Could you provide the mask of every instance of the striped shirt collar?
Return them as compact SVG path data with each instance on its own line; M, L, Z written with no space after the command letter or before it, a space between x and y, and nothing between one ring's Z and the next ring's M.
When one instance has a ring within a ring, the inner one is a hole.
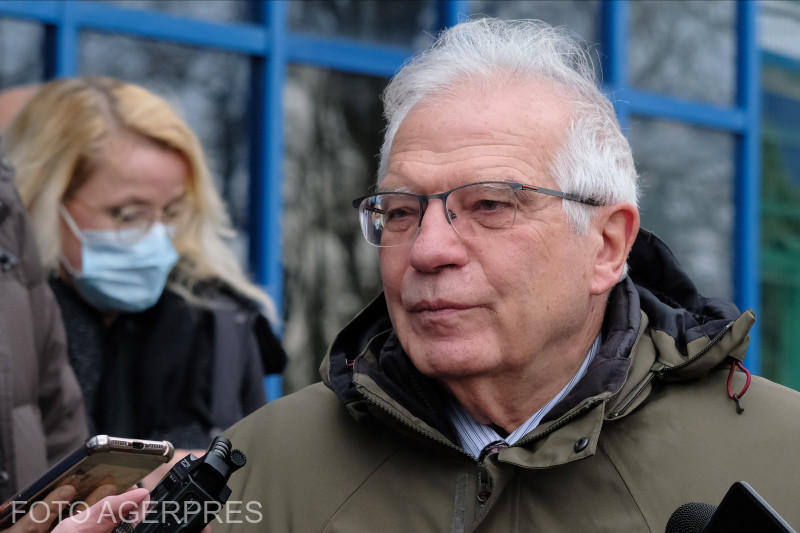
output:
M482 451L490 444L498 444L502 447L513 445L525 435L537 427L546 414L567 395L582 378L598 350L601 343L601 337L598 335L577 372L558 394L520 426L506 437L501 437L491 426L480 424L474 420L457 400L453 399L449 404L447 413L454 426L460 443L463 449L477 460L480 456Z

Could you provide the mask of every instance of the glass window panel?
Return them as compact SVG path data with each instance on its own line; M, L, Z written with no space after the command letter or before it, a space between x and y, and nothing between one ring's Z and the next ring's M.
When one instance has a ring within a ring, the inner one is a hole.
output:
M141 85L167 99L192 128L203 146L212 175L226 203L233 222L240 233L237 241L232 244L240 260L244 265L247 252L248 195L249 185L249 146L247 108L250 83L250 62L247 56L94 32L83 32L80 44L80 75L105 75Z
M533 18L545 21L553 25L566 27L573 35L588 44L599 43L600 2L596 0L543 0L539 1L519 0L468 0L468 12L474 15L483 15L505 19L520 19Z
M630 2L630 37L628 62L630 73L630 83L639 88L685 99L705 101L721 105L733 105L735 96L735 70L736 38L735 34L736 6L732 1L642 1Z
M762 192L760 265L762 296L761 314L762 334L762 374L792 388L800 388L800 346L794 333L800 318L800 207L800 133L796 127L800 116L800 62L794 71L781 69L767 63L762 70Z
M800 61L800 40L796 37L800 31L800 2L788 2L784 0L760 0L758 14L758 35L760 48Z
M389 2L373 0L296 0L288 3L289 28L294 31L305 32L327 37L340 37L403 46L421 47L430 42L429 32L435 23L435 12L433 4L430 0L398 0Z
M733 196L735 139L730 134L700 129L683 124L653 119L631 118L629 136L640 177L640 209L642 226L653 232L666 242L703 295L731 298L733 293L732 276L732 258L734 211Z
M246 0L115 0L101 0L107 3L126 8L157 11L173 15L219 22L248 22L252 20L251 2Z
M319 379L317 368L335 334L369 301L378 294L381 285L377 263L377 249L367 244L360 232L356 210L350 206L352 199L370 190L374 186L383 126L379 95L386 83L385 79L353 75L302 66L290 66L285 95L285 173L283 187L284 209L283 229L284 289L284 312L286 316L283 343L291 359L284 376L286 393Z
M4 89L12 86L28 84L40 81L43 77L44 69L43 55L45 32L43 26L34 23L7 18L0 18L0 89Z

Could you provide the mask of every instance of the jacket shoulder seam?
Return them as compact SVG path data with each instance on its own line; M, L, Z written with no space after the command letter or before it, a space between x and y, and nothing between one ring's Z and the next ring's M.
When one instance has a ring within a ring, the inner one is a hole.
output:
M616 473L619 479L625 488L631 500L636 507L637 512L639 513L644 523L647 524L648 531L652 532L653 531L638 501L630 487L627 481L618 468L613 458L607 452L604 445L600 442L598 442L597 451L601 453L605 456L609 463Z
M387 454L385 458L378 463L361 481L357 486L355 486L336 508L324 523L320 531L324 532L328 530L332 520L337 516L342 509L363 486L366 482L372 478L375 473L379 470L392 458L396 455L399 448L395 447Z

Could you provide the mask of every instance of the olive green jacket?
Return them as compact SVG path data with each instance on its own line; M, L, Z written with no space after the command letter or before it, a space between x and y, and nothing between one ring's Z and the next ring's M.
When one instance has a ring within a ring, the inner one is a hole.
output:
M726 389L730 364L744 357L753 313L739 313L730 302L700 296L661 241L642 231L630 256L630 276L618 284L610 295L603 332L603 343L584 378L539 426L514 445L476 460L460 449L448 420L442 416L443 391L413 368L391 332L383 298L379 297L348 325L335 340L321 368L323 381L266 406L228 430L233 443L248 455L248 464L231 478L232 504L213 531L328 532L662 532L672 512L687 501L717 504L734 480L748 481L793 527L800 527L800 463L796 447L800 442L800 394L755 376L740 403L745 410L739 414ZM730 386L735 393L743 388L745 374L736 371Z

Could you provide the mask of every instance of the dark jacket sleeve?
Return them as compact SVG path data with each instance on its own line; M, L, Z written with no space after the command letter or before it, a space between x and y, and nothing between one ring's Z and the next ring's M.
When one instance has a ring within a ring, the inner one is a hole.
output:
M279 340L273 332L268 320L263 314L259 313L255 318L252 330L257 344L265 374L275 374L280 373L284 370L287 359L286 354Z
M267 318L261 312L255 312L252 316L252 321L248 321L251 325L244 334L247 341L243 345L245 352L243 356L246 360L247 371L246 375L248 379L243 383L242 396L242 407L245 415L254 411L266 403L266 397L263 376L267 374L276 374L283 371L286 361L286 354L279 340L275 335Z
M266 373L262 363L262 356L259 343L254 335L247 335L245 332L245 338L242 344L244 364L246 369L242 379L241 397L242 415L245 416L259 408L266 403L266 396L264 386L263 377Z
M225 429L246 415L264 405L266 401L263 378L268 373L279 373L284 367L286 355L278 340L272 332L270 324L260 311L253 305L242 305L240 301L235 309L218 309L213 311L214 350L212 408L212 418L217 429Z

